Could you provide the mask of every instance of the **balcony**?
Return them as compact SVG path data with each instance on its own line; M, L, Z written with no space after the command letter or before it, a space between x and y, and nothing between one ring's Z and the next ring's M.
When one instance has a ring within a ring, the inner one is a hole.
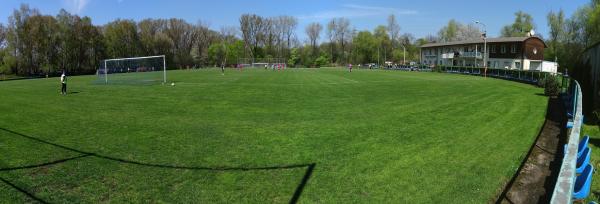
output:
M483 53L479 52L452 52L450 53L443 53L442 56L443 59L464 58L472 58L483 59Z
M454 58L454 53L443 53L442 56L443 59L450 59Z
M460 56L458 57L467 58L472 58L483 59L483 53L479 52L460 52Z

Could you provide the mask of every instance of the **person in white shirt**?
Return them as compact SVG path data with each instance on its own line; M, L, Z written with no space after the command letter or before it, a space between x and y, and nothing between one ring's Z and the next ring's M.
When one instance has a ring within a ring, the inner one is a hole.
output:
M61 94L65 95L66 93L67 95L67 78L65 72L66 71L63 71L60 79L61 81Z

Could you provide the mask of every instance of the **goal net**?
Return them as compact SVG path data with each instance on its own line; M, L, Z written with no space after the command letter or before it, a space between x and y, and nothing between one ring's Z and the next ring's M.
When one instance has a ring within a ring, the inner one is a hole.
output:
M157 56L136 57L130 58L108 59L104 60L102 65L97 71L98 82L108 84L149 84L166 83L166 66L165 55Z
M238 67L247 68L276 68L274 69L281 68L286 68L286 60L283 58L242 58L238 59Z

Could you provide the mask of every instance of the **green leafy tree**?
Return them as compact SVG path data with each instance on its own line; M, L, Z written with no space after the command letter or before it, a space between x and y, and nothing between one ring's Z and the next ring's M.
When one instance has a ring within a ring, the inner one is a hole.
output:
M451 19L446 26L439 30L441 31L438 32L438 36L440 40L444 42L455 41L457 37L458 34L459 24L456 20L452 19Z
M227 55L227 59L226 57L227 64L236 64L238 61L238 59L243 57L244 55L244 42L241 40L235 40L235 41L229 44L228 43Z
M535 29L535 25L533 21L533 17L529 14L522 11L518 11L513 15L515 15L515 19L513 23L511 25L507 25L503 27L501 31L501 35L504 37L522 37L526 36L528 32L534 29Z
M556 56L558 56L557 52L560 50L559 46L560 46L559 42L561 42L564 37L566 24L563 10L562 9L557 13L549 12L547 16L548 25L550 29L549 50L544 54L547 60L554 60Z
M329 60L328 56L326 54L322 53L321 53L319 57L315 59L315 60L314 64L319 67L326 66L328 64Z
M378 42L371 32L367 31L360 31L357 35L353 40L354 52L353 51L354 57L354 63L368 63L375 62L377 58L377 54Z
M385 26L381 25L377 27L376 27L374 31L374 36L377 42L379 53L377 57L381 59L383 63L384 62L387 61L392 54L392 42L388 33L388 29Z
M133 57L137 56L140 51L141 45L137 31L137 25L134 21L130 20L122 20L118 19L118 20L113 21L104 26L104 42L106 46L106 50L109 57L112 58Z
M211 45L208 50L209 60L210 63L215 66L219 66L225 63L225 59L227 54L227 48L228 50L226 43L222 42L220 43L216 43Z
M600 42L600 3L597 2L599 1L594 1L591 5L591 10L589 13L589 17L586 23L586 30L588 31L590 44L594 44L595 43Z
M289 66L293 66L292 67L298 64L300 61L299 51L298 48L294 48L291 50L291 54L289 60L288 58L288 62Z

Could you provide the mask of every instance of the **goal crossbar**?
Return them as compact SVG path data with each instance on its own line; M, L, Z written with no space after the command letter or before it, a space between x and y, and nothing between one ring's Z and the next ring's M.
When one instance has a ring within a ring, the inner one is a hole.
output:
M123 58L109 59L103 60L106 61L119 61L126 60L139 59L156 58L163 57L164 59L165 55L158 55L156 56L151 56L139 57Z

